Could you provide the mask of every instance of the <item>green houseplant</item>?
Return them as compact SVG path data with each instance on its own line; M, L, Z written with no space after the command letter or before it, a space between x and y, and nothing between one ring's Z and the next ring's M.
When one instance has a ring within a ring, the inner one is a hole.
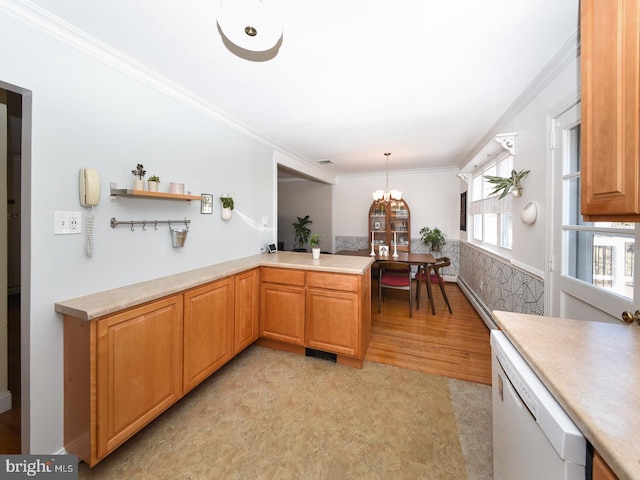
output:
M231 210L235 209L234 208L234 201L232 197L230 196L221 196L220 199L222 203L222 207Z
M321 236L318 234L314 234L309 237L309 242L312 249L313 258L315 259L319 259L320 257L320 244Z
M308 226L312 222L309 218L309 214L304 217L297 217L297 221L292 224L294 228L295 236L295 241L298 249L303 249L303 245L307 243L311 234L311 232Z
M149 191L153 192L157 192L158 190L158 184L161 183L160 180L159 176L155 175L153 175L149 177L147 182Z
M505 197L510 192L515 196L520 196L522 192L521 180L531 171L529 170L522 170L519 172L512 170L510 177L503 177L487 175L483 177L494 186L494 190L488 195L493 195L502 192L499 197L500 200Z
M420 231L421 239L423 244L428 247L433 251L439 251L441 247L446 244L446 236L439 228L435 227L433 229L429 227L423 227Z
M222 202L221 217L223 220L227 221L231 219L231 213L234 208L234 201L232 197L227 194L224 194L219 197L221 202Z

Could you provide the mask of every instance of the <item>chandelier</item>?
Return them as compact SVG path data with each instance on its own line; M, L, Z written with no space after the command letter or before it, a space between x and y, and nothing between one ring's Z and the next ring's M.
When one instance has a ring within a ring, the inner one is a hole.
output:
M388 174L389 170L388 165L389 157L392 153L388 152L383 154L386 156L387 161L386 184L386 190L378 190L372 193L373 200L377 202L383 200L384 202L388 202L392 199L393 200L402 200L402 191L396 190L389 190Z

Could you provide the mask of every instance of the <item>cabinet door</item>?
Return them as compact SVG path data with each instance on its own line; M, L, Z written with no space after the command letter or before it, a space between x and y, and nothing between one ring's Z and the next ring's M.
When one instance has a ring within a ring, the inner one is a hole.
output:
M234 354L238 353L256 340L259 335L259 277L258 268L235 276L235 331Z
M592 480L618 480L618 478L598 453L599 452L595 452L593 459L593 465Z
M135 308L97 321L97 457L101 458L125 441L181 397L182 389L182 295L176 295Z
M260 311L261 336L297 345L304 345L305 288L286 285L266 283L263 282L261 286L260 302L261 306Z
M581 4L581 36L582 100L582 127L581 206L583 215L589 215L588 220L596 221L609 219L640 221L640 106L640 73L639 34L640 0L583 0ZM615 219L615 214L624 216Z
M228 277L184 293L184 391L187 392L196 386L233 357L234 292L234 277Z
M357 357L360 353L359 318L358 297L357 293L326 290L309 288L307 292L306 319L306 346L320 350Z

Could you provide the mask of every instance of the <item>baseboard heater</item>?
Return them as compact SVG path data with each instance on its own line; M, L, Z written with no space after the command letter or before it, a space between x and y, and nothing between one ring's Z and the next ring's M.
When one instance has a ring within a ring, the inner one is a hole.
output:
M337 355L334 353L327 352L310 348L305 348L305 356L310 357L316 358L328 361L335 363L337 362Z
M473 291L459 275L458 277L458 284L465 295L469 300L486 325L490 329L497 329L497 326L493 320L491 313L481 300L479 299Z

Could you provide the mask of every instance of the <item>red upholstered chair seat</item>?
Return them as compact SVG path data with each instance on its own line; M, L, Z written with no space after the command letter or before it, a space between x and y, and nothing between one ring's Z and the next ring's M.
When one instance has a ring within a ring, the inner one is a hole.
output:
M392 289L407 290L409 294L410 317L412 317L412 294L411 290L412 280L412 273L409 264L398 262L389 261L379 262L379 286L378 299L379 313L381 310L381 304L383 300L383 289Z

